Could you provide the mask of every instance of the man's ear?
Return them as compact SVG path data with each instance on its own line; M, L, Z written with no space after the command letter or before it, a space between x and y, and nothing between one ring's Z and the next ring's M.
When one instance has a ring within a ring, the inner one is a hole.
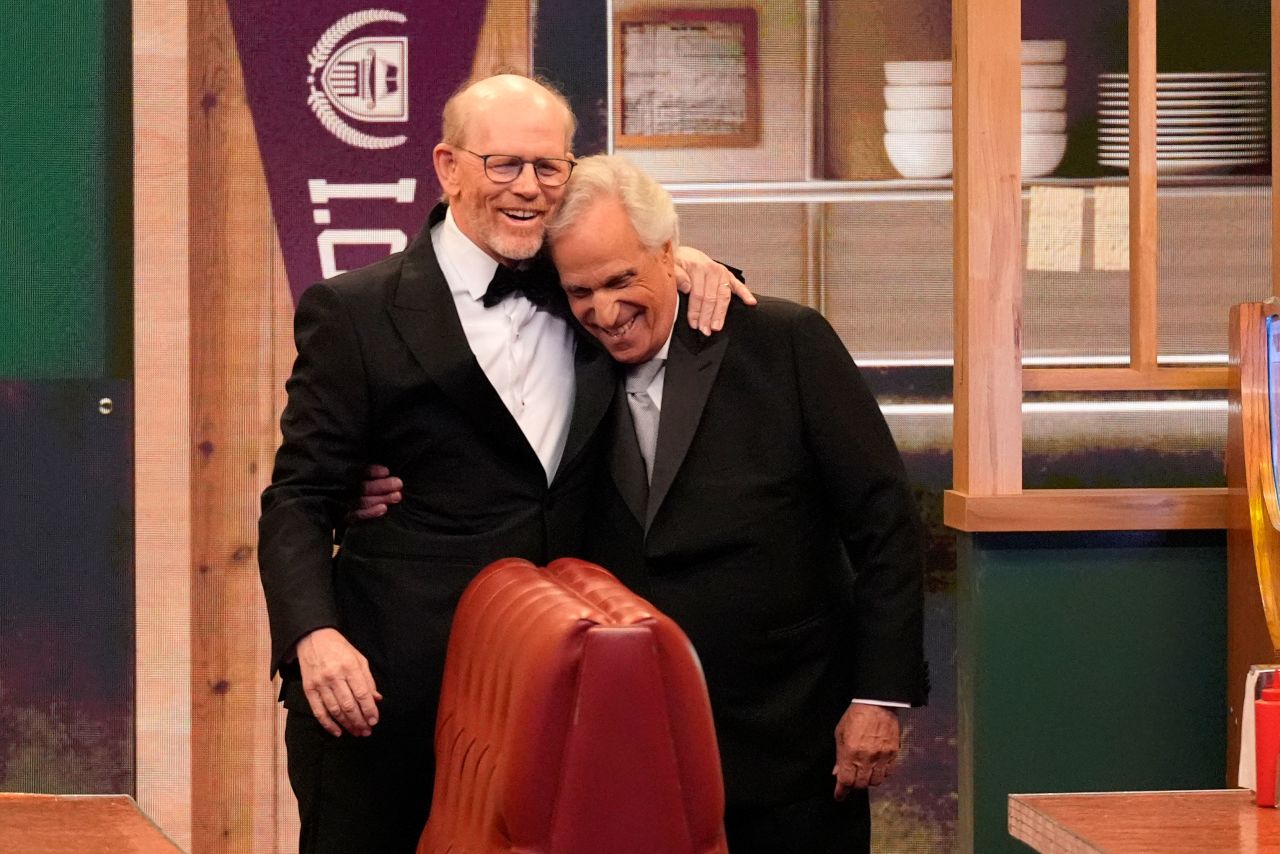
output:
M669 274L674 275L676 263L675 248L673 240L668 240L662 246L660 252L660 258L665 268Z
M450 146L444 143L439 143L433 148L432 155L433 163L439 183L446 197L451 198L455 197L460 183L458 176L459 163L458 159Z

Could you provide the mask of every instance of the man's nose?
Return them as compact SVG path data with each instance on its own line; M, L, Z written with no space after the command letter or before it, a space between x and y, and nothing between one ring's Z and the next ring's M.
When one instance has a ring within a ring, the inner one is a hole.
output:
M511 184L512 191L523 196L530 197L538 195L542 189L537 179L533 163L527 162L521 165L521 169L515 180Z
M615 326L619 312L618 300L609 294L598 291L593 298L593 307L597 325L607 328Z

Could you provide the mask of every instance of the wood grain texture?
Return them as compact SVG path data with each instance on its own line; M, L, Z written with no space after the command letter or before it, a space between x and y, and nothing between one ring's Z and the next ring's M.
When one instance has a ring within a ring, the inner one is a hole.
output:
M270 279L272 311L271 339L271 400L269 424L263 426L264 432L269 434L268 447L277 448L282 440L279 417L286 403L285 384L297 354L292 332L294 305L282 254L276 250L273 254ZM267 732L271 760L274 767L275 791L274 795L276 851L285 854L297 851L300 826L297 804L288 779L286 754L283 741L286 713L282 706L276 706L273 725ZM260 469L260 480L265 489L274 460L273 453ZM272 697L279 696L279 678L272 684ZM260 736L258 751L267 750Z
M977 495L949 489L944 495L944 523L950 527L971 532L1092 531L1208 529L1225 529L1227 520L1227 490L1219 488L1144 488L1140 489L1061 489L1027 490L1015 495Z
M1158 350L1158 252L1156 132L1156 0L1129 0L1129 86L1130 164L1129 240L1130 260L1130 366L1142 372L1156 369Z
M1036 368L1023 370L1023 389L1030 391L1106 391L1147 390L1214 390L1227 388L1228 370L1221 367L1187 367L1141 370L1130 368Z
M0 851L27 854L181 854L181 849L141 812L133 799L125 795L55 795L0 793Z
M1019 336L1022 292L1020 141L1020 57L1021 7L1018 0L954 0L954 108L955 212L954 287L955 359L954 386L954 483L957 490L976 495L1016 494L1022 489L1021 381Z
M1065 854L1188 854L1275 854L1280 851L1280 811L1256 808L1247 789L1177 792L1132 792L1009 796L1009 833L1037 851Z
M134 239L135 538L136 658L136 795L143 810L185 849L191 846L191 750L190 573L191 533L189 264L187 4L181 0L136 0L133 5ZM27 850L0 844L4 850Z
M1271 303L1243 303L1232 308L1230 322L1230 375L1227 450L1228 511L1227 648L1227 782L1234 785L1238 766L1244 687L1250 665L1280 661L1280 548L1280 512L1277 508L1275 482L1276 474L1272 464L1266 333L1266 320L1280 308Z
M273 851L276 844L277 766L271 745L277 742L275 698L269 681L266 621L255 557L258 499L274 451L276 402L272 325L263 321L273 316L273 271L279 270L279 255L266 187L225 0L200 0L190 4L191 259L192 519L192 758L193 850L198 852Z

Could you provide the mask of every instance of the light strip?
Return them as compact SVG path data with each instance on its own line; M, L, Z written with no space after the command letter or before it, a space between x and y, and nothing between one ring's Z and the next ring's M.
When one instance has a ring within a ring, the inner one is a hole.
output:
M1130 358L1124 355L1112 356L1029 356L1023 358L1022 365L1027 368L1068 366L1081 368L1127 366ZM944 357L924 358L858 358L855 353L855 359L860 367L873 368L953 367L953 359ZM1161 357L1158 361L1159 365L1172 366L1203 365L1226 365L1229 361L1228 354L1190 354Z
M1206 400L1138 401L1047 401L1025 402L1021 407L1023 414L1048 415L1071 414L1139 414L1162 413L1226 413L1228 405L1225 399ZM885 404L880 407L884 415L950 417L953 413L953 405L940 403L936 404Z

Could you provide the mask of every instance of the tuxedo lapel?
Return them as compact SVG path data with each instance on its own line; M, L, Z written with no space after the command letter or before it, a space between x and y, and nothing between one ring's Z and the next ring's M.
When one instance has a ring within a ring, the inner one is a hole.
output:
M432 212L426 225L405 252L401 274L389 311L393 324L418 363L431 379L473 422L478 432L486 436L498 446L509 449L525 462L542 466L518 425L485 375L469 346L448 286L433 249L429 229L444 217L445 206L439 205Z
M572 416L565 447L557 473L567 470L578 454L582 452L599 427L618 384L615 364L600 347L576 326L576 321L570 320L575 326L575 392Z
M707 339L683 322L686 301L682 298L669 351L664 381L658 438L645 522L647 533L683 462L696 431L727 347L729 334L726 329Z

